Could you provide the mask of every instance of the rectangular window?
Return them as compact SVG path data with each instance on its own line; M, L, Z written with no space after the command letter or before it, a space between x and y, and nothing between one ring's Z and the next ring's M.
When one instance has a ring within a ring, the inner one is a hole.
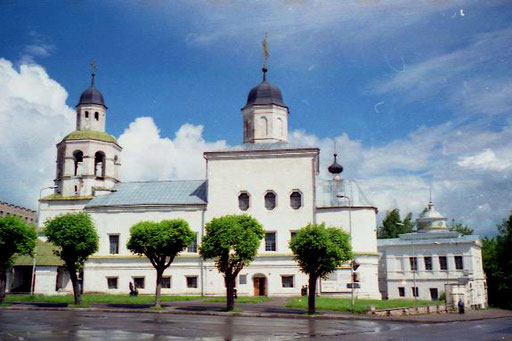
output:
M281 276L282 282L282 287L285 288L293 288L294 286L294 276L286 275L285 276Z
M441 271L442 270L446 270L448 269L447 264L447 257L445 256L439 256L439 262Z
M243 274L245 275L239 275L239 283L240 285L247 284L247 275Z
M417 257L409 257L411 271L417 271Z
M436 288L431 288L429 289L430 291L431 300L433 301L437 301L439 297L438 294L438 289Z
M196 288L198 287L197 282L198 277L196 276L187 276L186 278L187 284L187 288Z
M296 231L292 231L290 232L291 236L291 240L292 239L296 236L297 232Z
M111 254L119 254L119 235L109 235L110 253Z
M107 281L108 289L118 289L118 277L107 277Z
M432 269L432 257L424 257L425 270L431 271Z
M135 286L135 288L140 289L144 289L145 285L145 277L133 277L133 281Z
M265 234L265 251L276 251L276 233L274 232L269 232Z
M192 243L188 246L187 251L187 252L191 253L195 253L199 252L197 250L198 245L197 242L197 233L195 237L195 238Z
M463 270L463 257L461 256L456 256L454 257L455 261L455 266L457 270Z
M418 287L411 287L413 296L416 297L420 296L419 295L419 292Z
M161 287L167 289L171 288L171 277L169 276L165 277L162 277Z
M405 288L403 287L398 287L399 295L401 297L405 297Z

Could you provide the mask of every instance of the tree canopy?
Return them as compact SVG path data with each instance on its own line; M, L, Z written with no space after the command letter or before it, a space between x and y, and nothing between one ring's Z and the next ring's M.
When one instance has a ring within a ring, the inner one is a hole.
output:
M404 220L402 222L400 215L399 209L396 208L388 212L382 222L382 225L378 227L378 239L398 238L400 234L409 233L413 232L414 223L412 220L412 213L408 213Z
M462 223L454 223L449 229L450 231L454 231L459 233L463 235L470 235L474 233L474 230L467 225L463 225Z
M498 307L508 309L512 309L512 254L510 250L512 250L512 212L509 217L497 226L498 234L495 238L487 237L482 240L482 250L483 266L487 279L487 283L489 304Z
M73 286L75 304L81 304L81 295L78 281L77 272L81 271L86 260L93 254L98 251L99 243L99 238L94 223L91 218L87 213L82 212L78 213L71 213L58 216L45 222L45 226L44 233L50 242L57 246L55 254L61 258L65 264L65 266L69 273Z
M0 303L4 300L6 289L6 277L7 271L12 265L16 255L31 255L36 244L37 238L37 234L34 226L17 217L11 216L4 217L0 217Z
M200 254L203 259L214 259L218 270L224 274L227 293L227 310L232 310L234 306L234 301L233 297L235 282L237 276L244 266L248 265L253 261L257 254L260 243L265 234L263 227L257 220L250 216L246 215L228 215L212 219L205 227L206 233L200 247Z
M309 275L309 288L308 311L312 315L315 311L315 302L316 282L318 278L323 278L333 271L343 263L353 258L349 234L336 227L326 227L325 224L309 224L299 230L293 239L289 241L289 246L292 251L301 271Z
M161 286L163 271L169 267L178 253L182 251L193 242L196 235L190 228L188 223L182 219L172 219L158 222L148 221L142 221L132 226L130 230L130 238L127 244L127 248L133 253L147 257L157 272L155 299L155 306L160 308L161 300Z

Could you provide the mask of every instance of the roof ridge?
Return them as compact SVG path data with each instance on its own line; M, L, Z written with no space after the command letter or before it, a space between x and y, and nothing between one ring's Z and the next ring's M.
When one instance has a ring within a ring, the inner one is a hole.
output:
M184 180L152 180L130 181L126 181L120 182L120 184L133 183L160 183L179 182L186 182L199 181L203 181L204 182L208 180L204 179L186 179Z

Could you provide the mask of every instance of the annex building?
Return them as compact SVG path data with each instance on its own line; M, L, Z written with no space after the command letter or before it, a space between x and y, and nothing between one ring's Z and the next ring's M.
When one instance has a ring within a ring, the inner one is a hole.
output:
M130 282L134 283L142 294L155 292L156 272L148 260L131 254L126 247L131 226L142 220L185 219L197 234L197 240L178 256L164 275L162 294L225 295L224 280L212 261L202 261L198 253L198 246L204 233L204 225L214 217L230 214L249 214L261 222L266 231L257 258L239 274L236 283L239 295L300 295L301 287L307 284L307 276L299 271L287 244L297 230L309 223L321 223L342 228L351 234L355 260L359 266L353 275L350 263L342 266L318 284L320 294L347 296L351 294L351 281L356 282L355 297L380 299L378 280L378 260L376 233L376 207L369 203L355 183L339 178L343 168L336 160L329 166L330 178L322 179L319 175L320 165L318 148L292 145L288 141L288 119L293 117L283 99L280 89L267 81L267 69L263 68L263 81L250 90L240 116L243 129L243 140L240 145L221 150L204 151L206 178L201 180L185 180L122 182L122 147L105 129L107 106L102 93L95 87L93 74L91 86L82 93L76 107L76 130L71 132L58 143L54 193L40 200L40 227L46 219L65 213L83 211L89 213L95 222L100 239L99 251L88 260L81 276L84 292L127 293ZM36 269L35 293L50 293L70 291L71 287L59 264Z

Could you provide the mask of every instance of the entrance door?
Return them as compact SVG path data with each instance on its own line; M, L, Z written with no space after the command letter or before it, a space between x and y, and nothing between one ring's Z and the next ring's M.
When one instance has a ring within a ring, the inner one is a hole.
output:
M254 296L266 296L267 292L266 283L267 285L266 277L254 277L253 280Z

